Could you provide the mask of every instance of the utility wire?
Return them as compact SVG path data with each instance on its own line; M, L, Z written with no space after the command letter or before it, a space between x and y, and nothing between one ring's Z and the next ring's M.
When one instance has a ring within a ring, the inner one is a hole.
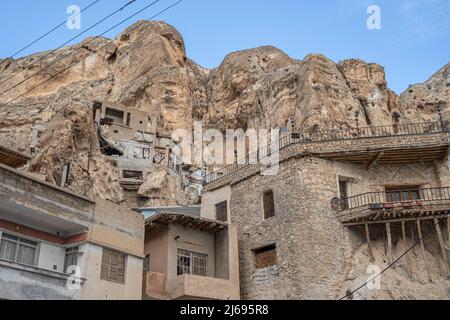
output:
M78 64L95 52L91 52L81 60L65 68L49 78L33 87L22 94L10 100L1 106L6 106L29 93L30 92L51 80L69 69L74 66ZM103 33L104 34L114 29L125 22L147 9L161 0L157 0L140 10L135 13L117 24ZM166 8L148 19L150 20L156 17L179 4L185 0L179 0L179 1ZM107 43L99 47L98 49L99 51L111 43L108 41ZM137 28L137 26L135 26L128 31L131 31Z
M28 66L29 67L34 65L40 61L54 53L61 48L92 29L110 18L120 12L133 3L138 0L132 0L118 9L103 18L88 28L69 40L65 42L61 45L48 53L42 56L38 59ZM83 48L82 45L74 50L65 55L42 68L35 73L27 77L18 83L17 83L8 89L0 93L0 96L8 92L22 84L48 68L53 65ZM23 71L19 71L5 79L0 82L0 85L6 82L22 72ZM94 41L103 35L104 33L91 39L87 43L86 41L85 46Z
M389 269L391 268L407 254L412 250L425 239L428 235L432 233L432 226L426 233L407 250L393 262L378 274L374 276L366 282L343 297L338 300L343 300L351 296L358 291L377 278L383 274ZM440 218L437 223L433 224L433 227L440 226L441 222L446 218Z
M67 20L64 20L64 21L36 39L19 50L17 51L12 55L7 58L11 59L15 57L19 54L33 45L45 37L58 29L67 23ZM76 14L72 17L76 17L96 4L102 0L96 0L86 7L82 9L79 13ZM4 73L7 68L5 68L0 74L0 76Z

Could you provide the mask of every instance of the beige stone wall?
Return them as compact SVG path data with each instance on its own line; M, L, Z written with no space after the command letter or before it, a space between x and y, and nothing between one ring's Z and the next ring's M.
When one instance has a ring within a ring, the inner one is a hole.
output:
M436 166L431 163L420 165L416 163L378 166L368 170L366 166L333 161L311 157L305 157L281 162L279 174L275 176L266 176L254 175L232 185L232 194L230 203L232 223L238 226L240 269L241 297L245 299L335 299L344 296L355 276L356 269L361 273L355 286L367 278L365 271L370 262L362 264L355 267L354 254L361 258L361 250L367 256L367 246L364 250L365 236L359 227L346 227L341 224L331 208L331 198L338 196L338 179L340 175L351 179L350 194L357 194L370 191L380 191L387 185L417 184L427 187L441 186L436 171ZM277 247L277 266L264 269L257 269L253 250L275 243ZM267 220L263 219L261 200L263 192L272 189L274 193L276 216ZM382 232L378 231L373 237L382 242ZM427 295L419 292L412 296L419 298ZM380 265L386 262L386 257L380 256ZM434 288L437 297L445 293ZM387 297L407 297L398 293ZM440 252L431 247L432 252ZM400 237L396 234L396 242Z

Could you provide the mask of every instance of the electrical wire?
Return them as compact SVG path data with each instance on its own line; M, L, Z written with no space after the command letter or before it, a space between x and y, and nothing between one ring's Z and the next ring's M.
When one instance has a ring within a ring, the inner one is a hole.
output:
M3 107L8 105L32 91L44 84L53 79L74 66L80 63L85 59L96 52L91 52L81 60L70 65L52 76L16 97L10 100L2 105ZM103 33L104 34L114 29L140 13L144 11L161 0L157 0L149 5L143 8L120 22ZM185 0L180 0L166 8L150 18L151 19L156 17L184 1ZM98 49L99 51L111 43L108 41L107 43L99 47ZM133 26L129 31L131 31L137 28L137 26Z

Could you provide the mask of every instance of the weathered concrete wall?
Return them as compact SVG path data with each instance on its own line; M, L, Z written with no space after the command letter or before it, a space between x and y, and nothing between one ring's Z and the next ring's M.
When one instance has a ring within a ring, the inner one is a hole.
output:
M228 222L231 221L229 212L230 212L231 187L226 186L218 190L209 192L202 194L201 209L201 216L210 219L216 219L215 205L227 200L228 210Z

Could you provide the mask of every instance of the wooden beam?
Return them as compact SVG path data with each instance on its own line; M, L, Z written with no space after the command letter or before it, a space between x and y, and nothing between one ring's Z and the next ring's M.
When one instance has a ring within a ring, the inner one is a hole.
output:
M387 243L387 255L390 263L394 262L393 261L392 248L392 237L391 233L390 222L387 222L386 225ZM394 266L393 266L394 268L396 267Z
M448 274L449 276L449 269L447 255L445 247L444 241L441 230L440 224L440 220L438 219L434 219L434 223L436 228L436 230L438 237L442 255L443 256L444 264L444 270L447 276Z
M370 260L372 263L375 261L373 255L371 245L370 234L369 227L369 226L366 222L365 227L366 237L368 245L369 254Z
M420 220L417 220L417 224L418 234L420 242L422 253L426 269L430 282L432 282L432 280L430 272L428 263L426 258L426 254L424 245L423 236L421 230L421 225Z
M402 221L402 231L404 250L405 252L409 249L408 246L406 235L406 222L404 221ZM410 277L412 276L411 267L410 257L410 253L409 251L406 255L406 262L408 273Z
M379 152L376 157L372 160L371 161L368 166L367 169L369 169L377 165L379 160L380 160L380 159L384 154L384 152Z

